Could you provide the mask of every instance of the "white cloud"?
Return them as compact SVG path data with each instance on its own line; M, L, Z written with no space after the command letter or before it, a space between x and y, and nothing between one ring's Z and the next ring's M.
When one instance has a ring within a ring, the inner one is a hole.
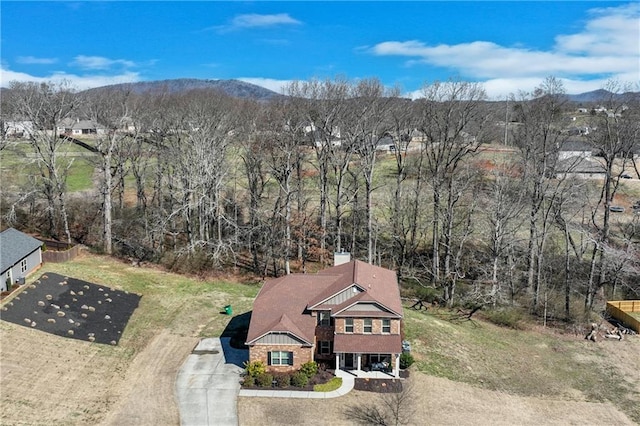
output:
M292 83L292 80L280 80L265 78L260 78L240 77L242 78L237 78L238 80L263 87L273 91L279 94L282 94L285 87Z
M476 41L454 45L430 45L418 40L381 42L370 49L371 54L382 56L403 56L409 58L405 63L409 66L429 65L452 69L464 78L485 81L485 88L491 97L498 97L521 90L530 91L544 78L552 74L564 81L567 92L578 93L600 88L608 78L626 82L640 81L640 32L638 24L640 17L640 3L633 3L623 6L590 10L590 18L581 31L574 34L558 35L555 39L555 45L548 51L502 46L489 41Z
M245 14L236 16L226 25L211 27L207 29L213 29L222 32L251 28L266 28L287 25L301 25L302 22L285 13L278 14Z
M79 55L74 58L74 60L71 64L84 69L101 70L105 70L117 65L127 68L136 66L135 62L127 60L121 59L110 59L105 57L97 56L93 56Z
M64 72L56 72L50 75L42 77L33 76L26 73L12 71L3 67L0 70L0 87L7 87L11 81L26 82L53 82L68 81L72 87L78 90L83 90L91 88L121 83L136 82L141 80L139 74L134 72L126 72L114 75L77 75Z
M271 27L269 26L284 25L299 25L301 22L284 13L278 14L263 15L257 14L249 14L239 15L233 18L232 22L232 26L238 28Z
M40 58L32 56L21 56L16 59L17 64L18 63L25 64L53 64L57 62L59 60L56 58Z

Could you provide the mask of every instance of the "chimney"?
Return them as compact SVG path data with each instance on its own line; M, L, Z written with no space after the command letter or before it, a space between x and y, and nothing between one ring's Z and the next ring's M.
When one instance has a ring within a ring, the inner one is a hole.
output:
M343 250L339 252L334 252L334 266L337 266L346 263L350 262L351 258L350 257L350 253L348 252L344 252L344 250Z

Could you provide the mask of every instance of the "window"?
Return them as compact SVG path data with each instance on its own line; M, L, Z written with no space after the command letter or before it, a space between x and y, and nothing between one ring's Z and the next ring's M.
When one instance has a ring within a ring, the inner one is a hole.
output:
M328 341L319 341L318 344L318 353L321 354L325 355L333 353L332 352L332 343L334 342Z
M270 351L269 354L269 360L268 364L276 366L277 365L293 365L293 352L281 351Z
M382 332L385 333L390 333L391 331L391 323L390 319L382 319Z
M353 318L346 318L345 321L345 333L353 333L354 331L354 322Z
M365 320L364 318L363 331L365 333L371 333L372 331L372 319L368 318L366 318Z
M23 259L20 264L21 272L23 273L27 271L27 260L25 259Z
M321 326L328 326L332 325L332 319L330 316L330 311L321 311L319 312L318 313L318 325Z

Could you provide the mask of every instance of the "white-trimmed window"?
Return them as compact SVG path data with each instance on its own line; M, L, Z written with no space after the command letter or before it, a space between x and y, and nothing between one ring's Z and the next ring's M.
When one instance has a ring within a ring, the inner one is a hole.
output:
M328 341L319 341L318 344L318 353L323 355L327 355L332 353L332 343L334 342Z
M330 315L330 311L319 311L318 314L318 319L317 324L320 326L331 326L332 324L332 319Z
M22 273L26 272L27 270L27 260L25 259L23 259L20 264L21 272Z
M366 333L372 333L372 319L370 318L365 318L363 321L363 332Z
M345 333L353 333L354 331L354 319L352 318L346 318L345 321Z
M382 333L391 333L391 320L389 319L382 319Z
M278 366L279 365L293 365L293 352L285 351L270 351L269 356L268 365Z

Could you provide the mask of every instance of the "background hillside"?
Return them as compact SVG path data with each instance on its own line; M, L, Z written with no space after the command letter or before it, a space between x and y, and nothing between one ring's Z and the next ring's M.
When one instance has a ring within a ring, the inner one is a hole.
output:
M263 87L234 79L226 80L190 79L177 79L129 83L125 83L100 87L87 90L86 93L127 89L139 94L159 92L175 93L186 92L191 90L210 89L218 90L232 97L241 99L270 100L279 97L279 94Z

